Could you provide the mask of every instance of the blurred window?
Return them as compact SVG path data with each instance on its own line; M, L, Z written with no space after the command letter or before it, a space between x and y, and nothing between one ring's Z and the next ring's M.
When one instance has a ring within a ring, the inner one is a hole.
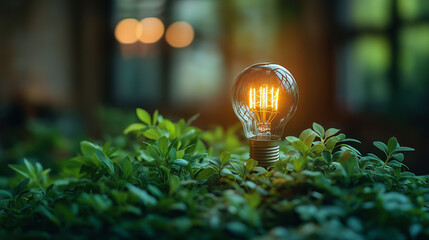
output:
M400 87L399 91L401 99L403 99L402 104L403 108L416 113L422 112L421 109L426 109L429 102L428 89L429 91L429 77L428 73L429 59L429 22L427 23L402 27L400 33L400 48L399 52L400 64Z
M419 114L419 109L426 107L429 102L429 98L426 94L429 87L429 79L426 73L426 69L429 64L429 1L419 0L353 0L338 2L337 20L341 29L342 46L338 53L338 102L353 112L368 111L410 113Z
M369 108L380 110L387 105L391 95L388 77L388 72L390 65L390 50L388 41L385 37L369 35L362 35L351 40L346 46L341 59L347 59L342 63L345 75L342 78L344 86L342 85L340 94L349 108L356 111Z
M220 93L224 83L222 54L219 44L219 35L220 23L217 9L219 4L216 0L199 1L191 0L174 1L142 0L131 0L123 1L115 0L114 5L114 11L112 24L113 28L122 20L127 18L140 19L156 18L161 20L165 28L159 29L152 28L156 36L148 36L154 41L141 41L145 38L138 35L132 43L124 44L117 35L116 43L118 47L113 58L113 76L111 87L114 103L126 105L134 105L159 106L168 104L187 105L204 102L214 98ZM144 26L133 34L144 35L148 28Z
M344 1L349 3L348 10L348 14L349 20L347 21L351 27L360 28L375 28L379 29L386 28L390 24L391 20L391 16L389 10L391 6L391 0L354 0L350 1Z
M184 0L180 1L174 1L172 7L171 22L186 21L194 28L194 39L190 46L182 48L171 48L171 68L169 69L171 73L171 84L169 88L169 93L173 104L195 105L197 101L207 101L211 99L215 99L217 95L220 95L224 85L223 61L222 52L219 45L220 41L220 17L218 13L219 2L215 0L198 1L192 0Z
M401 18L405 20L414 20L420 18L425 18L429 17L429 1L425 0L399 0L398 5L398 10Z

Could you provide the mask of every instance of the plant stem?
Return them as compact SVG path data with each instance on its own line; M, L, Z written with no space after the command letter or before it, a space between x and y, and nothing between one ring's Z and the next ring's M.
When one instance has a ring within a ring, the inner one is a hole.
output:
M391 157L392 156L389 156L391 155L387 156L387 158L383 165L383 170L390 159Z

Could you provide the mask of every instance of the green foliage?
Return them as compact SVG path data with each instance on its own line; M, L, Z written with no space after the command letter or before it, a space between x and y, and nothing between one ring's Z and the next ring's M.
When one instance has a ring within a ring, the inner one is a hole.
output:
M30 163L27 159L24 159L24 166L22 165L9 165L9 167L15 171L17 173L26 179L29 179L29 182L33 185L37 186L41 185L46 186L47 182L47 178L50 171L50 169L43 169L42 165L38 162L34 164Z
M378 153L361 154L354 146L360 141L348 138L336 128L327 129L316 123L309 129L304 130L299 137L288 136L281 146L280 160L268 170L258 166L257 161L248 158L248 149L236 134L238 126L225 130L218 127L209 131L203 131L190 125L197 115L186 121L182 119L174 122L161 116L157 111L152 115L142 109L137 109L137 115L140 122L129 125L124 131L129 140L127 146L120 146L107 142L103 146L87 141L81 141L79 155L65 162L59 172L52 175L37 162L33 163L25 159L23 165L9 165L18 175L9 179L10 187L0 190L0 235L7 239L24 238L47 239L84 239L96 237L111 239L138 238L219 239L224 238L245 239L258 237L264 239L422 239L429 238L429 185L427 176L416 176L407 170L404 160L404 152L414 150L399 145L396 138L390 138L387 143L373 142Z

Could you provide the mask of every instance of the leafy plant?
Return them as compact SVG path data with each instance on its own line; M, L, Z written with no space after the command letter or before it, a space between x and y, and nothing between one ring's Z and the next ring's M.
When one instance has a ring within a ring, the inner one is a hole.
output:
M429 181L427 176L416 176L407 170L404 153L413 149L399 145L396 138L390 138L387 143L374 142L374 146L384 154L361 154L357 148L358 140L348 138L336 128L326 129L316 123L309 129L304 130L298 137L288 136L281 146L280 160L269 169L259 168L257 161L248 158L248 146L236 135L237 126L225 130L219 127L205 131L190 125L197 115L187 121L183 119L176 122L166 119L156 111L152 115L142 109L137 109L136 114L139 121L128 126L123 132L127 137L126 145L107 142L103 145L87 141L80 142L80 154L62 164L60 171L52 173L37 162L31 162L25 159L23 165L9 165L18 175L8 179L10 187L0 190L0 234L7 239L25 238L48 239L54 238L83 239L97 237L110 239L139 238L218 239L223 238L246 239L250 238L273 239L424 239L429 237Z
M34 164L30 163L27 159L24 159L24 166L20 165L9 165L10 168L26 179L28 179L30 184L37 186L46 186L48 180L47 178L50 171L50 169L43 169L42 165L41 164L37 162Z

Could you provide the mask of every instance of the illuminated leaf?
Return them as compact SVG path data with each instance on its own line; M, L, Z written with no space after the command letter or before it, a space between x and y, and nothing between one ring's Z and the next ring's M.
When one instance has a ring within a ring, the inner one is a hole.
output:
M136 112L139 119L144 123L148 125L151 125L151 117L147 111L143 109L139 108L137 108Z
M316 133L317 133L319 137L323 139L325 134L325 131L323 127L319 124L314 122L313 124L313 128Z

